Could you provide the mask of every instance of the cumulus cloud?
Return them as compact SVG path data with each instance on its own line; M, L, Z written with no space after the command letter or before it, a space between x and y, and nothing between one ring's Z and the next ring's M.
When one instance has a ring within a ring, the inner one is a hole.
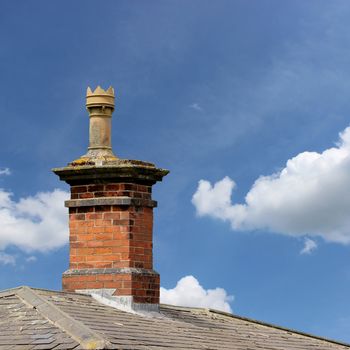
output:
M304 246L302 250L301 249L300 254L311 254L317 247L317 243L315 241L308 238L305 238L304 242Z
M181 306L198 307L210 308L227 312L233 312L229 303L233 301L234 297L230 295L222 288L218 288L205 290L194 276L187 276L180 279L177 283L176 287L172 289L166 289L162 287L160 289L160 299L162 303Z
M5 252L0 252L0 264L7 265L14 265L16 264L16 260L15 256L9 254L3 253Z
M37 251L45 252L62 246L68 242L68 219L66 209L62 203L68 198L68 193L57 189L51 192L42 192L35 195L20 199L19 201L13 201L11 193L4 190L0 189L0 220L1 224L0 237L0 251L10 246L15 246L26 252Z
M245 204L232 204L231 196L236 184L228 176L213 185L209 181L200 180L197 190L193 196L192 201L199 216L208 216L229 222L234 230L266 230L278 233L296 236L310 235L321 236L326 241L350 244L350 126L339 135L339 141L336 146L328 149L321 153L315 152L304 152L287 161L285 167L280 171L268 176L262 176L257 179L245 197Z
M3 175L10 175L11 173L10 169L8 168L0 168L0 176Z

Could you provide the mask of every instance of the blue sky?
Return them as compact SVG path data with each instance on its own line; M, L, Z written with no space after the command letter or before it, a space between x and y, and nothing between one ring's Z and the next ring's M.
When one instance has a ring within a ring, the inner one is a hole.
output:
M49 169L63 165L85 153L88 140L88 121L84 98L87 86L114 86L116 93L116 108L113 119L113 149L119 157L151 161L171 171L162 183L155 185L154 196L159 205L155 213L155 265L161 276L162 286L169 292L185 275L187 286L197 281L202 287L201 292L208 300L208 290L216 290L237 314L328 337L350 342L350 218L350 168L349 164L350 114L350 33L349 28L350 4L346 1L204 1L89 1L13 1L3 1L0 16L0 92L1 116L0 162L0 289L24 285L54 289L61 288L61 274L68 266L68 247L66 243L65 209L60 204L67 188Z

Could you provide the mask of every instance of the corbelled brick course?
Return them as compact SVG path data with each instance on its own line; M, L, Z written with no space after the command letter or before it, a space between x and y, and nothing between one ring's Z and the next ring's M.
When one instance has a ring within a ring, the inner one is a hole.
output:
M152 188L151 186L141 185L130 183L112 183L108 184L96 184L80 186L71 186L71 199L81 199L92 198L121 196L125 196L135 198L147 199L151 199Z

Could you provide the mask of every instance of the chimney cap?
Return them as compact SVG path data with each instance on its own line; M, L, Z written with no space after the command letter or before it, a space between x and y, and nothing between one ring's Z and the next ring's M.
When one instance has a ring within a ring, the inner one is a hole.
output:
M87 108L94 107L109 107L114 109L115 103L115 95L113 87L111 86L106 90L105 90L99 86L98 85L94 91L89 87L87 88L86 99L86 106Z

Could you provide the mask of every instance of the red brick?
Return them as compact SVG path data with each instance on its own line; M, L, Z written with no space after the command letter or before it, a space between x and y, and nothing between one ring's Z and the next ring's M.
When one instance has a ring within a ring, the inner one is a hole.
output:
M112 282L107 281L109 282L104 282L104 288L116 288L116 289L121 287L121 282L117 282L113 281L115 282L111 281Z
M97 279L97 275L80 275L78 276L79 280L80 281L96 281Z
M71 193L78 193L87 192L87 186L72 186L71 189Z
M108 191L118 191L120 189L120 185L118 184L109 184L105 186L105 190Z
M111 256L112 252L112 248L108 247L102 247L100 248L95 248L93 249L93 253L97 255L103 255L110 254Z
M111 226L112 222L111 220L107 220L103 219L105 220L95 220L94 222L94 226Z
M114 265L110 262L94 262L89 264L89 267L94 268L112 268L113 266Z
M87 288L90 289L90 288L93 289L102 289L103 287L104 286L102 281L95 281L97 282L89 281L91 282L87 282Z
M95 239L95 235L90 233L89 233L87 234L79 234L75 237L77 237L77 241L83 242L86 241L93 240Z
M89 241L85 243L87 247L100 247L105 245L105 241L94 240L90 240L92 241Z
M103 274L105 275L96 275L99 281L113 281L113 275L107 274Z
M95 212L107 212L111 211L111 206L106 205L102 205L100 206L96 206L95 208Z
M121 219L121 215L120 213L112 212L106 212L108 213L104 213L103 217L104 219L113 220L119 220Z
M93 198L93 194L89 192L84 192L86 193L80 193L79 196L80 199L89 198Z
M93 254L94 252L94 248L77 248L76 251L75 255L78 256L83 256L85 257L89 255L89 254Z
M114 261L114 256L106 255L100 255L102 256L96 255L87 255L86 257L86 261L92 262L95 261L105 262Z
M77 221L81 220L85 220L85 214L72 214L70 218L70 220L79 220Z
M87 214L86 215L86 219L89 220L102 219L103 217L103 213L89 213Z
M88 191L90 192L103 191L104 189L104 185L89 185L88 187Z

